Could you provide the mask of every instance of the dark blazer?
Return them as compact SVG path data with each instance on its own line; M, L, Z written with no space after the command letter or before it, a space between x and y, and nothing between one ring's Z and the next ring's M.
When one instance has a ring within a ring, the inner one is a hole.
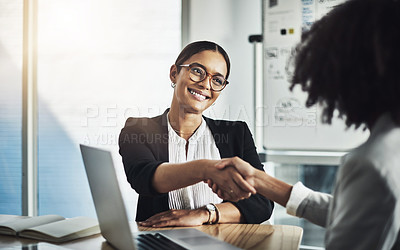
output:
M121 154L127 179L131 186L139 195L137 210L136 221L143 221L156 214L168 210L168 193L159 193L155 191L151 183L152 177L157 167L162 163L169 161L168 146L168 140L167 109L162 115L151 118L128 118L125 125L120 134L119 139L120 154ZM237 156L249 163L254 167L262 170L263 166L260 161L250 132L245 122L233 121L214 120L204 117L205 120L212 133L221 157L222 158ZM246 223L260 223L270 218L274 206L273 202L258 194L256 194L247 199L236 202L232 202L240 211L244 217Z

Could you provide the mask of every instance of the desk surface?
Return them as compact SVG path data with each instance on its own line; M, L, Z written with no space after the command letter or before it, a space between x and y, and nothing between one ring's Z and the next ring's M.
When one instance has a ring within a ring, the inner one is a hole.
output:
M238 247L246 249L272 249L277 250L298 249L301 241L303 232L302 228L296 226L278 225L241 224L219 224L215 225L204 225L195 228ZM39 243L39 250L40 250L42 245L44 249L61 249L96 249L109 250L113 249L100 234L60 244L40 243L38 241L10 236L6 236L0 235L0 249L4 248L13 249L22 249L21 246L31 244ZM138 227L140 231L159 230L163 229L157 229L142 227ZM163 228L167 230L172 228ZM178 227L173 228L178 230Z

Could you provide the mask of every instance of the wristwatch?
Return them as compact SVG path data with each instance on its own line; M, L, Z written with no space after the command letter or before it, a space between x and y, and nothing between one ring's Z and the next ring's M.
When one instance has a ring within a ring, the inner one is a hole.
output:
M207 222L205 223L209 224L213 224L212 219L212 217L213 219L215 214L216 219L214 223L214 224L218 223L219 219L219 211L215 204L211 203L210 203L205 206L206 209L209 213L209 217Z

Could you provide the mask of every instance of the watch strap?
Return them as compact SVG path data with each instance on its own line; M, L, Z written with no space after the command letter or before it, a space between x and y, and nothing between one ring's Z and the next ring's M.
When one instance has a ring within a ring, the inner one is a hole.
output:
M216 219L214 223L212 224L218 224L220 219L220 212L218 208L214 203L209 203L214 206L216 214Z
M208 214L209 214L208 219L206 223L207 224L212 224L211 217L212 214L210 210L206 207L204 208L207 210Z

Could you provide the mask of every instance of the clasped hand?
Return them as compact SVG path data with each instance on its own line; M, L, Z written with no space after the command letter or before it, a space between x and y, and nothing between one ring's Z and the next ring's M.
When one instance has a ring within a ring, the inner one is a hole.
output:
M222 199L225 200L236 201L248 198L257 191L254 187L254 176L257 170L248 163L237 157L221 159L221 161L209 160L204 161L205 169L204 182L208 183L209 187ZM139 223L140 226L155 227L178 226L198 226L208 221L208 212L203 208L199 208L197 209L189 210L185 209L173 210L169 210L155 215L144 221Z
M236 201L248 198L252 195L256 193L254 176L256 171L250 164L244 161L238 157L233 157L231 158L226 158L219 161L214 167L215 172L212 177L204 181L209 184L209 186L220 198L225 200Z

